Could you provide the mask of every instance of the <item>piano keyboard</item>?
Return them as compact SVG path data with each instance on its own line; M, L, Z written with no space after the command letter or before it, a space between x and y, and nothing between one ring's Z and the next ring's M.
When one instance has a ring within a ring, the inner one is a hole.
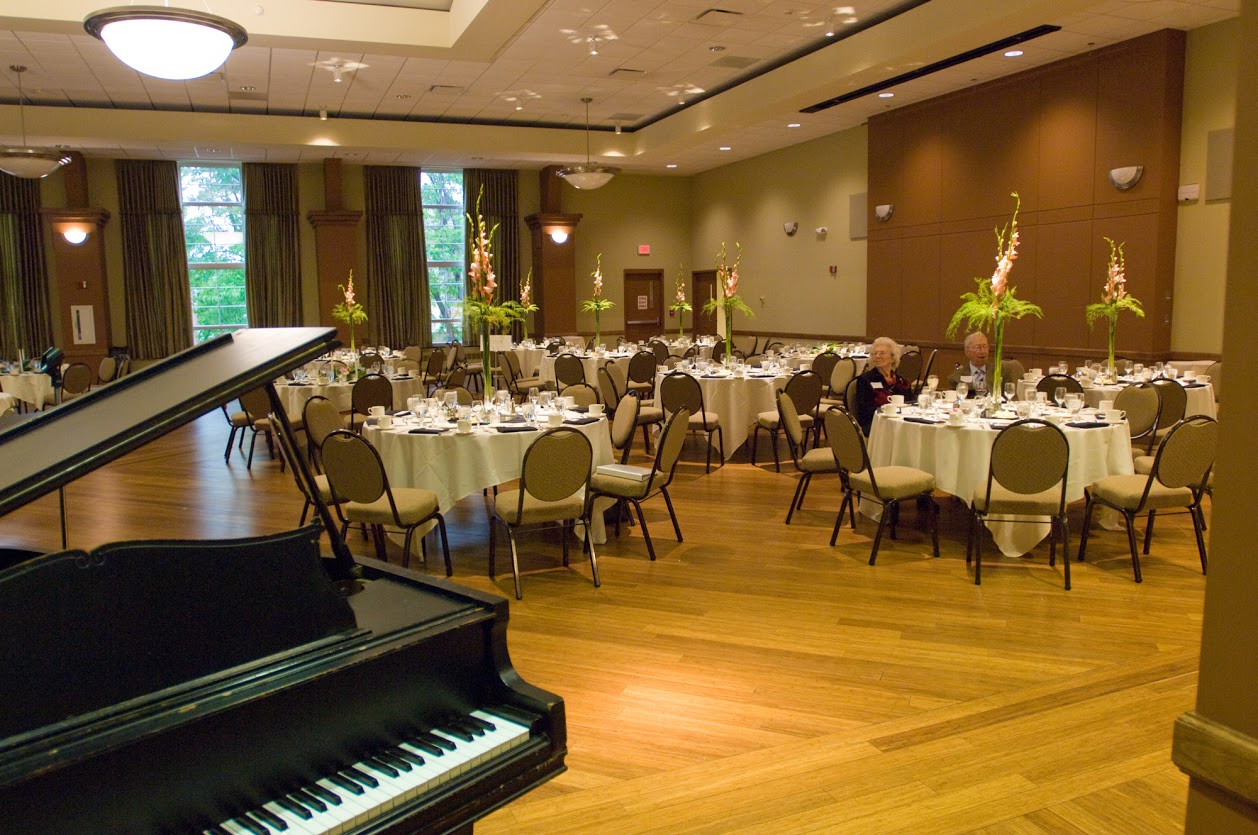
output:
M282 831L291 835L334 835L347 832L529 741L529 728L498 715L478 709L440 726L411 736L392 748L378 751L351 766L203 831L208 835L268 835Z

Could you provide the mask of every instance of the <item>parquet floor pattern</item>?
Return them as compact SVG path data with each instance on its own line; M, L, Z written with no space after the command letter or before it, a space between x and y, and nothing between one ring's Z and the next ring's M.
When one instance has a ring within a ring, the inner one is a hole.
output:
M567 772L479 823L478 833L663 833L696 832L1153 833L1182 831L1187 781L1170 761L1172 721L1194 705L1204 585L1187 516L1160 517L1141 585L1134 584L1122 532L1094 530L1086 563L1073 563L1073 590L1063 591L1059 566L1048 568L1046 543L1026 558L995 557L988 539L982 586L975 586L965 563L965 513L960 503L942 494L941 559L931 559L929 537L911 506L904 509L899 539L884 542L876 566L867 565L874 525L863 519L827 545L839 499L836 478L818 477L790 527L782 523L797 475L749 465L745 455L705 476L699 441L689 441L672 491L686 542L676 543L661 499L645 505L659 559L650 563L639 528L625 528L598 551L603 585L596 590L579 555L563 570L553 536L521 539L525 599L512 602L509 640L514 666L526 680L565 698L570 748ZM125 538L237 536L280 530L295 524L301 504L292 481L260 448L250 472L238 454L224 465L225 423L217 412L69 487L71 545L83 547ZM512 597L510 574L488 579L485 502L473 496L448 514L457 582ZM55 499L46 499L0 520L0 543L51 550L58 547ZM1077 553L1081 503L1071 513L1071 554ZM351 534L355 554L372 555L369 543ZM639 440L634 463L647 463Z

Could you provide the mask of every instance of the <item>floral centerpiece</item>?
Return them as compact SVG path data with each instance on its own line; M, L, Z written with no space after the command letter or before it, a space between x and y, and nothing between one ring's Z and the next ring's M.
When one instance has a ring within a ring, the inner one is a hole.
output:
M1085 308L1086 321L1090 329L1100 317L1108 319L1108 373L1111 378L1116 378L1115 357L1115 341L1118 313L1124 309L1141 317L1145 315L1140 301L1127 293L1125 286L1125 260L1123 252L1124 243L1117 243L1112 239L1105 237L1110 249L1106 281L1103 287L1101 302L1090 304Z
M353 272L351 268L348 279L348 285L338 285L338 289L342 292L344 300L336 304L332 310L332 315L335 320L344 322L350 326L350 339L349 348L351 352L355 350L356 325L366 322L368 317L362 304L356 301L353 280Z
M963 321L970 330L991 330L994 349L994 363L988 378L988 390L998 395L1001 391L1001 375L1004 329L1008 321L1030 315L1042 318L1042 308L1032 303L1016 298L1016 288L1009 284L1009 275L1016 257L1019 240L1017 217L1020 206L1020 195L1013 191L1012 196L1016 202L1012 220L1002 229L995 230L998 245L996 258L997 266L990 280L979 276L975 279L977 291L962 294L962 304L953 315L946 331L948 337L953 338Z
M523 319L524 313L520 304L514 301L496 302L497 283L493 267L492 254L493 238L499 225L489 226L480 211L480 205L483 194L483 188L476 201L476 216L467 215L471 238L468 273L469 290L465 304L470 324L477 329L483 357L487 369L490 355L488 341L489 334Z
M519 304L520 320L522 327L522 340L528 340L528 325L527 314L540 310L538 306L532 302L532 269L531 266L521 290Z
M724 313L727 346L732 350L733 342L733 315L735 311L754 318L754 313L737 293L739 278L739 267L743 253L741 244L736 242L737 255L732 265L728 264L726 246L723 241L718 257L717 280L721 293L720 298L713 297L706 302L703 309L704 313L712 314L719 309ZM729 349L725 354L729 357Z
M678 314L679 338L684 338L684 313L692 311L692 305L686 300L684 276L684 266L679 264L679 268L675 283L675 301L668 309Z
M602 297L601 252L596 256L596 270L592 273L593 283L593 294L591 298L582 301L582 311L587 312L593 312L595 317L595 332L594 343L596 347L601 341L601 325L600 316L601 312L614 306L614 302Z

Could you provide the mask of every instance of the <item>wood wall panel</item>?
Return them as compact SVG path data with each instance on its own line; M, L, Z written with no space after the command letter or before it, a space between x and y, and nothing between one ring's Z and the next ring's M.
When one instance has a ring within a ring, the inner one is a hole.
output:
M1147 320L1124 317L1118 332L1122 352L1144 361L1159 358L1169 350L1169 321L1173 275L1184 34L1168 30L870 119L870 203L893 203L897 208L889 223L871 222L868 269L870 285L869 332L925 345L948 343L943 334L962 293L973 289L973 277L991 275L996 250L992 227L1007 224L1012 210L1011 190L1022 194L1021 247L1011 280L1022 297L1043 306L1047 318L1010 324L1006 338L1012 354L1032 356L1042 353L1080 361L1104 354L1105 333L1088 333L1084 319L1085 304L1099 300L1108 254L1102 234L1127 243L1129 289L1147 305ZM1107 182L1110 167L1144 164L1144 180L1129 191L1119 192ZM937 239L938 267L931 281L930 239ZM885 307L897 298L903 309L894 312Z

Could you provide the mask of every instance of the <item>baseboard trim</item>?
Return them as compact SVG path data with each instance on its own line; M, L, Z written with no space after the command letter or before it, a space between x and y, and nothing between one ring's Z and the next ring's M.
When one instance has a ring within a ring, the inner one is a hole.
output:
M1258 739L1192 711L1179 715L1175 723L1172 750L1172 760L1186 775L1206 781L1247 804L1258 806Z

